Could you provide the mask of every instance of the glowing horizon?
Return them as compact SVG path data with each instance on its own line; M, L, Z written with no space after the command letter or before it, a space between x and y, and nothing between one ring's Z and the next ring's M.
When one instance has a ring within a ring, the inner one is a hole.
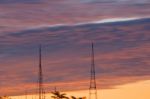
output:
M112 89L99 89L97 90L98 94L98 98L103 99L128 99L126 98L131 99L149 99L150 97L149 90L150 92L150 84L149 86L150 80L144 80L146 81L142 81L134 83L133 83L122 85L117 86ZM65 95L69 97L71 96L82 97L86 96L87 99L88 99L89 93L89 91L87 90L79 90L77 91L65 91L67 92L63 91L64 92L59 91L62 93L66 93L68 95ZM25 99L26 97L25 95L21 95L23 96L11 96L12 99ZM34 94L32 95L27 95L27 96L28 99L36 99L38 96ZM48 92L45 96L47 97L44 99L50 99L52 95L52 93L51 95L49 90L49 94ZM137 96L137 94L140 94L140 96Z

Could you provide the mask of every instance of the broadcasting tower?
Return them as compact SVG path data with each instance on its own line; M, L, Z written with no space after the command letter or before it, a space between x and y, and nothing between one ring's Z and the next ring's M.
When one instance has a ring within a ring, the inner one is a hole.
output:
M91 60L91 69L90 73L91 71L90 81L89 94L89 99L97 99L97 92L96 81L95 72L95 68L94 55L94 45L92 41L92 47Z
M38 85L39 83L38 87L39 85L39 99L44 99L44 95L43 84L43 78L42 67L42 63L41 58L42 60L42 56L41 49L42 51L41 46L40 44L39 49L39 78Z

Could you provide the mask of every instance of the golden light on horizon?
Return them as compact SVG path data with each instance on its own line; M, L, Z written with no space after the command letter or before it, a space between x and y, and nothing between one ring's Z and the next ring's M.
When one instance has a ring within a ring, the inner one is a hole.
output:
M145 80L147 81L142 81L128 84L117 86L113 89L106 89L98 90L98 98L101 99L150 99L150 93L149 95L150 89L150 80ZM88 99L88 95L89 91L87 90L82 90L78 91L74 91L62 92L64 93L68 94L66 95L70 97L71 96L75 96L79 97L86 96L87 98ZM12 96L14 97L10 97L13 99L26 99L26 96ZM28 95L27 98L30 99L36 99L39 98L35 95ZM46 99L50 99L51 95L49 92L47 95L46 93Z

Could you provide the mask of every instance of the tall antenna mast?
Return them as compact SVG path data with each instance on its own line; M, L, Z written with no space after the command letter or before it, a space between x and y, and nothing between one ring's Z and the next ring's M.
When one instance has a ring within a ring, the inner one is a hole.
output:
M44 95L43 84L43 79L42 66L42 49L40 44L39 49L39 83L38 81L39 85L39 99L44 99Z
M90 80L89 94L89 99L97 99L97 90L96 83L95 70L95 65L94 52L94 45L92 41L92 47L91 60L91 69L90 73L91 71Z

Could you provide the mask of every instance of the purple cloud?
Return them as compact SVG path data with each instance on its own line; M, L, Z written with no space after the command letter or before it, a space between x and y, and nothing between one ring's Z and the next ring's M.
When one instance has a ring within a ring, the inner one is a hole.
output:
M135 21L118 22L98 24L93 23L89 24L70 26L46 27L35 28L29 29L9 31L4 34L0 36L0 65L1 69L0 74L0 78L1 80L0 85L4 91L2 94L9 93L10 95L23 94L25 91L19 88L28 88L30 92L36 89L38 64L38 45L39 43L43 44L43 64L44 78L45 86L47 90L52 90L55 85L59 86L63 90L68 90L87 89L88 85L90 64L90 44L92 39L95 43L95 56L97 77L97 81L98 87L101 86L101 88L113 88L117 85L124 84L136 81L149 79L150 72L149 61L149 56L150 50L149 43L150 39L149 32L149 24L150 20L148 17L147 19L133 20ZM80 87L73 88L73 86L78 86ZM15 84L19 85L16 88ZM69 83L65 87L66 83Z

